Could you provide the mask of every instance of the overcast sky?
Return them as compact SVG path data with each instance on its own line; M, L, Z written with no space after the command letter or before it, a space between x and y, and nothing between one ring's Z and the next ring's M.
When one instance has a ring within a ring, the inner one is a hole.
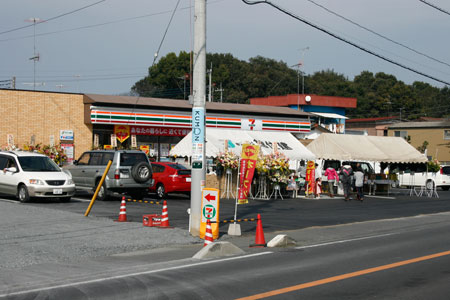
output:
M44 86L35 86L37 90L108 94L127 93L135 82L146 76L178 0L108 0L97 3L101 0L2 0L0 15L0 84L16 75L16 89L33 89L33 81ZM290 66L304 61L302 69L307 75L322 70L331 69L351 79L365 70L391 74L408 84L417 81L427 82L434 86L443 87L444 83L433 80L382 60L334 38L281 12L266 4L249 6L238 0L210 0L207 6L207 52L212 53L230 53L238 59L245 60L258 55L284 62ZM418 0L314 0L314 2L375 32L423 54L419 54L384 39L342 19L307 0L271 0L277 5L306 20L332 33L391 60L445 82L450 82L450 2L446 0L426 0L445 11L440 11ZM159 58L170 52L190 51L193 24L194 0L181 0L162 45ZM32 17L48 21L32 26ZM33 63L34 45L41 61Z

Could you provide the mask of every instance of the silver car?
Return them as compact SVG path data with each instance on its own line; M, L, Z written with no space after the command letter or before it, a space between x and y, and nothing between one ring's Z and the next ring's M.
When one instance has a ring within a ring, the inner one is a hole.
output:
M59 198L63 201L69 202L75 192L75 185L71 177L70 173L64 171L48 157L44 155L32 152L20 151L0 151L0 194L15 195L21 202L28 202L33 198Z
M73 165L64 166L63 168L71 173L74 181L78 189L82 189L95 190L99 183L109 161L113 162L103 184L100 189L96 199L101 200L105 200L109 198L113 192L125 193L130 195L136 199L142 199L148 192L148 188L153 185L152 170L147 156L144 152L137 150L94 150L83 153L78 160L75 160Z

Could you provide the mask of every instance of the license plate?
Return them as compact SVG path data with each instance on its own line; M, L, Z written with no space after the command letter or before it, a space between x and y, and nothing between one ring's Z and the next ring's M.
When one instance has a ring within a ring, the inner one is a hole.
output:
M129 174L125 173L121 173L120 176L120 178L127 179L129 178Z
M63 193L62 189L53 189L53 194L57 195L61 195Z
M191 178L186 178L186 182L191 182Z

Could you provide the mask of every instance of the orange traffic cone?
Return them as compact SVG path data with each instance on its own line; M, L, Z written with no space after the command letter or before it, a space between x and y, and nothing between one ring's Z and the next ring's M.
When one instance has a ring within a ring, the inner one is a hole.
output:
M204 240L205 240L204 245L205 246L214 242L213 236L212 232L211 223L209 219L207 219L206 230Z
M169 222L168 212L167 205L167 201L164 201L163 204L163 208L161 218L161 223L160 227L170 227Z
M126 208L126 204L125 197L123 197L121 203L119 217L117 221L120 222L127 222Z
M267 246L264 235L262 225L260 214L258 214L257 217L257 224L255 240L255 244L251 244L250 247L265 247Z

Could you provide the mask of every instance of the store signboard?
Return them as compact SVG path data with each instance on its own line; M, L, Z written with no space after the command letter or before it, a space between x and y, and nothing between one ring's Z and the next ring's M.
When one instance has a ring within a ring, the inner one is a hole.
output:
M60 130L60 140L74 140L74 134L73 130Z
M201 213L202 215L200 229L200 238L204 238L206 230L206 221L210 219L212 232L214 239L217 239L219 234L219 205L220 201L219 194L219 190L212 188L202 188L202 196Z
M130 126L130 131L132 135L138 135L159 136L186 136L191 130L188 128L180 128L160 127L138 126Z

